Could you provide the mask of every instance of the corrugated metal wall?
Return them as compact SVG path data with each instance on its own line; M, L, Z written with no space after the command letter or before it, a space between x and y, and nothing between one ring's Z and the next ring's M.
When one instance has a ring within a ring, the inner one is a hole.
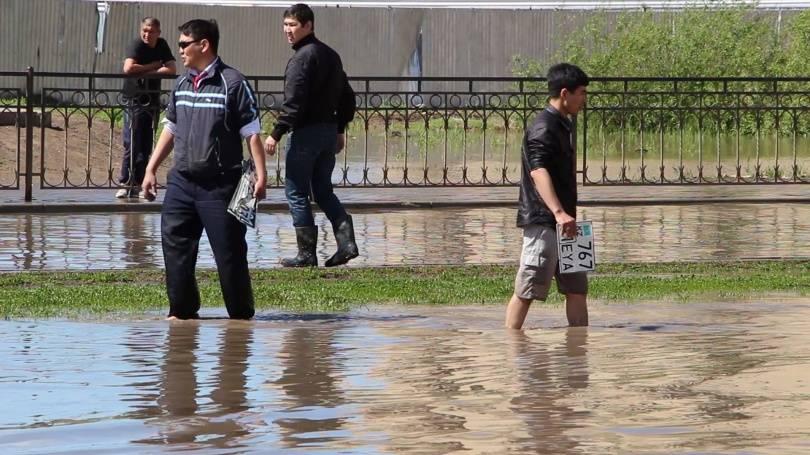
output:
M420 29L423 37L423 76L462 77L509 76L512 56L521 55L543 60L553 55L567 31L583 25L592 12L579 10L385 9L379 8L316 8L316 34L341 53L347 73L356 76L404 76ZM111 3L104 53L96 56L94 52L97 14L94 2L74 0L0 0L1 36L0 70L21 71L31 64L37 71L94 72L103 73L119 73L127 44L137 37L141 18L147 15L157 16L162 22L163 35L169 42L176 56L177 26L191 18L216 18L221 28L220 54L225 61L248 75L281 75L291 52L281 31L283 8L261 7L225 7L151 3Z
M162 23L163 35L171 44L176 55L177 27L187 20L194 18L213 18L218 21L221 31L220 54L226 62L238 68L245 74L260 75L281 75L292 52L283 35L281 26L283 9L273 8L204 7L158 4L113 4L110 14L107 47L108 51L101 57L98 69L102 71L119 71L127 43L136 38L141 18L147 15L158 17ZM342 55L346 67L354 74L372 74L399 75L410 53L419 23L420 11L406 11L330 9L316 12L316 34L333 47Z
M353 75L399 76L404 74L420 28L423 32L423 76L508 76L511 56L521 54L542 58L554 51L558 16L582 14L578 12L427 9L316 8L316 34L341 53L347 70ZM226 61L248 74L277 75L282 73L290 52L281 30L282 8L222 7L143 3L112 3L107 26L105 52L97 56L95 72L119 72L127 43L137 37L140 19L148 14L158 17L162 23L163 35L172 45L176 40L176 29L183 21L197 17L218 19L222 34L220 53ZM0 5L2 43L4 50L0 55L0 70L22 70L30 64L40 71L92 72L97 15L94 3L75 0L1 0Z
M64 71L73 71L81 69L88 71L92 69L93 48L96 25L96 8L94 4L86 2L53 0L1 0L0 5L0 15L2 27L0 31L0 45L3 49L0 53L0 69L8 71L23 71L28 65L44 69L58 69Z

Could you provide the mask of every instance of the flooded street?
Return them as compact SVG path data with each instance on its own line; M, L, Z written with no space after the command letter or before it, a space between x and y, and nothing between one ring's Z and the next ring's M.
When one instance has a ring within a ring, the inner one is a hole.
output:
M777 204L716 204L585 207L579 210L579 218L593 220L598 260L606 262L639 262L764 258L810 258L810 205L802 203ZM163 266L160 238L160 215L153 213L3 214L0 226L0 267L1 271L116 269ZM515 227L515 208L447 208L354 212L354 219L361 256L350 263L353 267L393 265L515 263L519 254L521 231ZM277 267L279 258L295 253L295 236L288 213L260 213L256 230L248 230L248 260L253 268ZM320 228L318 251L321 263L333 253L335 246L331 227L321 213L315 218ZM199 266L214 268L213 257L207 239L202 237Z
M622 454L635 453L797 454L810 452L810 341L810 299L770 297L744 301L594 305L589 328L566 328L563 308L536 305L530 312L525 333L502 330L503 307L370 307L336 315L261 313L254 322L223 320L224 308L203 315L205 320L170 324L157 315L134 319L0 321L0 392L0 454L139 454L193 451L206 454L279 453L417 454L484 453ZM810 204L716 203L711 204L584 206L577 216L593 221L599 262L645 262L771 258L810 258ZM162 268L159 214L151 213L3 214L0 226L0 271ZM350 266L515 263L521 245L513 208L396 209L353 212L361 254ZM257 230L248 230L249 260L254 268L276 267L280 257L294 253L295 240L288 213L260 213ZM319 214L319 257L323 261L334 249L333 235L324 217ZM209 243L202 237L199 267L214 268Z
M562 308L533 307L525 333L501 330L502 307L435 308L395 307L368 308L341 315L262 314L253 323L210 319L173 325L156 319L137 321L0 321L0 385L3 391L3 411L0 415L0 452L5 453L150 453L201 449L199 453L358 453L553 453L557 454L690 453L807 453L810 448L810 342L810 301L796 300L681 304L599 305L592 307L592 328L565 328Z

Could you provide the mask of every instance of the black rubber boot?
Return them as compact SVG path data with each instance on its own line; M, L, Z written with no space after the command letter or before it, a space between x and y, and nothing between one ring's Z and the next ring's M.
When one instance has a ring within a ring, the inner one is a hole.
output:
M317 267L317 259L316 250L318 229L314 226L309 227L295 227L298 249L298 253L296 257L292 258L285 258L281 260L282 267Z
M345 220L341 221L334 230L335 237L338 247L337 252L325 262L325 267L332 267L344 264L359 255L357 246L355 239L353 224L351 216L347 216Z

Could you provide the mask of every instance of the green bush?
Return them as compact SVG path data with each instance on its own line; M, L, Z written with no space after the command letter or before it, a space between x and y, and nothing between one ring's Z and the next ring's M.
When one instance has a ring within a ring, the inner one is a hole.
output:
M719 7L715 6L696 6L677 11L633 11L611 16L605 11L595 13L583 27L565 33L565 42L549 62L541 62L522 56L514 56L512 68L515 75L531 77L543 76L548 65L557 61L575 62L591 75L602 77L778 77L810 75L810 10L804 10L786 18L781 26L777 26L777 17L774 12L757 10L754 5L735 2L726 2ZM571 24L562 24L566 30L571 30Z
M560 26L566 30L566 41L547 63L519 55L513 58L512 71L516 76L541 77L551 63L562 61L574 62L595 78L616 77L656 77L665 78L688 77L810 77L810 10L805 10L779 18L775 12L756 9L755 5L736 2L712 2L675 11L657 11L645 10L611 14L605 11L595 13L582 27L574 28L570 23ZM810 92L810 81L679 81L676 95L673 81L596 81L589 88L592 120L613 132L624 129L674 132L679 130L713 132L729 135L739 134L748 136L776 131L781 136L810 134L810 119L799 114L802 102L799 96L784 96L787 91ZM779 111L770 108L779 105L796 107ZM633 107L645 112L642 126L642 116L634 114ZM544 83L538 83L535 90L545 91ZM600 107L609 109L600 114L595 111ZM699 95L686 95L689 91L703 93ZM717 110L706 109L707 105L721 108ZM780 92L778 101L774 92Z

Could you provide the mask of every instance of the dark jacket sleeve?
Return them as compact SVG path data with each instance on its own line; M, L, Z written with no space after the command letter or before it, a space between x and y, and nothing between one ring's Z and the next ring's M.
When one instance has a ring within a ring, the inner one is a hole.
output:
M294 56L288 64L285 72L284 99L282 106L282 111L272 132L271 135L277 142L286 133L296 126L301 117L301 109L306 106L309 89L308 85L312 78L312 73L314 70L314 62L308 53L299 52L299 54Z
M254 93L247 81L242 78L239 83L234 87L236 108L237 116L236 126L240 129L249 124L255 120L259 119L258 103Z
M349 83L345 73L341 71L341 73L343 80L343 88L338 102L337 111L337 116L338 132L341 133L345 132L346 127L353 119L355 114L356 108L355 93Z
M553 132L548 129L545 125L541 125L529 130L526 143L526 153L530 171L540 168L549 168L553 162L554 155L557 151L557 147Z

